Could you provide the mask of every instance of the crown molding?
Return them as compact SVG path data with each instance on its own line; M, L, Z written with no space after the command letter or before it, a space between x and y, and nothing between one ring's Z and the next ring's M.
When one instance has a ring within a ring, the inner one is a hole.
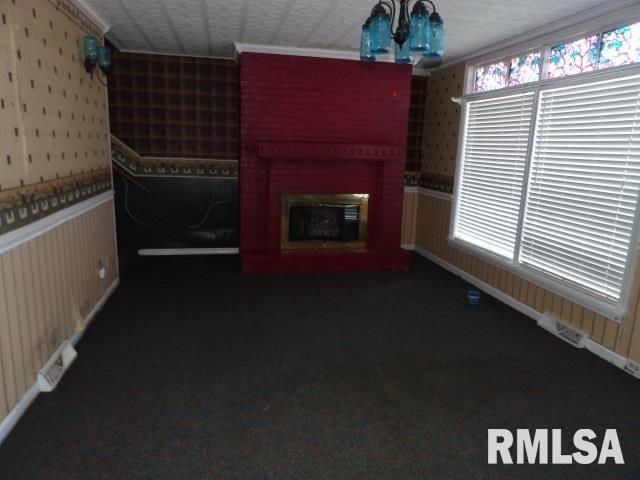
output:
M473 51L465 55L447 59L438 67L431 71L436 71L463 63L475 64L487 62L530 49L546 44L563 41L571 38L617 27L625 23L633 23L640 19L639 0L612 0L607 2L603 2L597 6L576 13L487 46Z
M359 51L336 50L299 47L295 47L238 43L233 43L234 49L234 60L239 63L239 58L242 53L253 53L279 55L301 56L332 59L356 61L361 62ZM376 61L383 63L394 63L394 59L393 55L389 53L378 57ZM422 68L418 68L413 66L413 75L422 76L429 76L429 70Z
M235 58L244 53L254 53L299 56L314 57L345 60L360 61L359 52L355 51L338 50L283 46L240 43L234 43ZM388 54L380 57L380 61L389 63L393 61L391 56Z
M123 48L119 48L116 43L112 42L117 46L119 51L123 53L161 56L176 57L199 58L215 60L234 60L234 56L218 56L197 54L179 53L170 53L160 52L145 50L140 50ZM108 39L111 41L111 38Z
M90 6L86 2L86 0L71 0L72 3L78 8L101 29L103 34L107 33L110 29L111 25L105 20Z

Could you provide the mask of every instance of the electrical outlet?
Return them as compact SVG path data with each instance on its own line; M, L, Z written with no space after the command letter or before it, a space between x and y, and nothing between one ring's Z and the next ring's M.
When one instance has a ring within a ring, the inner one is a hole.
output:
M625 369L630 373L639 378L640 378L640 363L634 361L629 359L626 364Z
M101 280L105 280L103 279L107 278L107 273L108 271L106 266L101 263L103 262L98 262L98 278Z

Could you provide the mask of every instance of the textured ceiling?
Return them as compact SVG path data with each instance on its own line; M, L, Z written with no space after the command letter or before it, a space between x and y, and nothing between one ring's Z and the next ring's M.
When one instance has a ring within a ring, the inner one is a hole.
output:
M361 25L375 1L361 0L83 0L112 27L107 36L119 48L129 50L228 57L232 55L232 43L237 42L256 44L343 50L358 50ZM453 59L563 18L601 4L603 0L436 0L436 4L445 22L446 34L446 59Z

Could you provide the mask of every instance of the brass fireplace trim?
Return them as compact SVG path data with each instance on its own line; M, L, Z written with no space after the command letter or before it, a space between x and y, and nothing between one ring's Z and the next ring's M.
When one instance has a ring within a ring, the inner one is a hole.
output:
M368 210L369 194L283 194L281 197L281 246L282 250L299 249L366 249L368 214ZM317 240L311 241L293 241L289 240L289 211L292 206L303 206L333 206L356 205L360 207L359 225L358 232L358 240L350 242L326 241L321 241Z

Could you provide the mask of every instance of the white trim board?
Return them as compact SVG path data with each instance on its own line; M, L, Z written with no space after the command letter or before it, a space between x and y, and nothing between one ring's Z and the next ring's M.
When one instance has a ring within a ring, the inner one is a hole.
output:
M299 47L295 47L241 43L237 42L233 44L234 48L234 58L237 62L242 53L251 53L298 56L345 60L356 61L361 62L359 51L336 50ZM375 63L395 63L395 58L393 53L378 55ZM430 76L429 71L424 68L417 67L413 64L412 74L418 76ZM416 59L414 63L420 60Z
M417 193L435 198L451 201L453 196L452 194L419 186L404 186L404 193Z
M121 53L137 54L146 55L166 56L177 57L185 57L198 58L220 60L228 60L232 61L235 59L231 56L219 56L200 54L192 54L172 52L160 52L141 49L136 49L118 48Z
M542 313L522 303L498 289L482 281L461 269L460 269L420 247L416 245L405 245L404 248L415 251L422 256L463 279L488 294L499 300L518 311L531 318L537 322L542 315Z
M359 51L354 51L338 50L311 48L253 44L236 42L234 44L234 51L236 59L243 53L251 53L298 56L313 57L346 60L361 61ZM390 53L380 56L378 61L383 62L393 62L393 57Z
M116 278L113 283L109 286L103 295L86 316L83 323L83 328L72 336L70 340L72 345L75 347L83 336L89 326L93 321L97 315L99 311L103 308L107 301L115 291L118 287L120 282L119 278Z
M4 442L15 426L39 394L40 392L37 379L29 390L23 396L20 400L9 413L0 423L0 446ZM82 331L78 332L72 336L71 341L73 345L76 345L90 324L107 301L119 285L119 277L112 284L105 292L101 298L90 312L86 316L83 323L84 327Z
M240 253L238 248L160 248L156 249L138 249L138 256L178 256L201 255L231 255Z
M41 219L0 236L0 255L45 233L95 208L112 199L114 195L113 191L109 190L100 194L47 216Z
M638 17L637 0L611 0L547 24L521 33L517 35L457 57L446 59L436 70L447 68L465 62L472 64L480 64L513 54L517 54L538 46L543 43L551 43L558 42L599 29L613 28L623 23L633 23Z
M4 419L0 424L0 447L15 426L25 413L29 407L40 393L38 382L36 381Z
M94 22L102 31L103 35L109 31L111 27L109 23L104 20L94 9L87 4L86 0L71 0L76 6L78 8Z
M139 174L141 175L131 173L130 169L126 171L136 178L162 178L181 179L179 178L188 179L221 180L237 180L240 178L237 176L212 176L184 175L146 174ZM123 165L117 164L121 167Z
M481 280L451 264L422 248L414 244L404 244L400 247L404 249L414 251L429 260L435 263L446 270L463 279L474 286L539 323L544 314L519 301ZM588 338L585 343L585 349L631 375L636 376L631 372L625 368L629 359Z

